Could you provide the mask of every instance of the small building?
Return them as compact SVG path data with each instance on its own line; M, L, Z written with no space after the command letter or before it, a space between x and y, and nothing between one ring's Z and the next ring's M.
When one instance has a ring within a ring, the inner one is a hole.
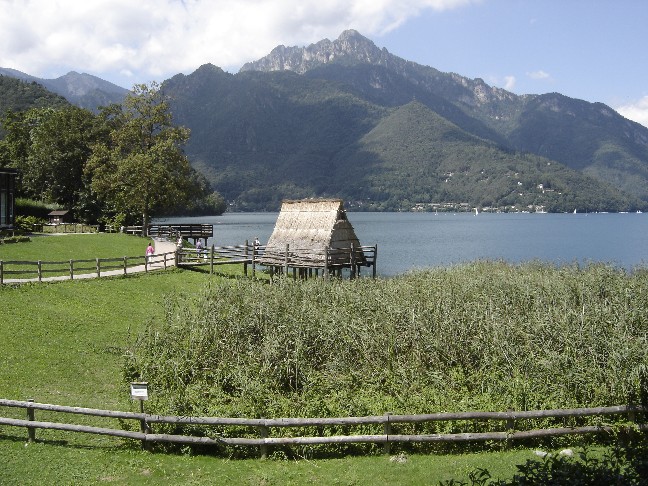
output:
M49 220L49 224L58 224L69 223L73 222L72 219L72 213L68 210L52 210L48 215Z
M0 229L11 229L14 227L15 219L15 196L14 198L16 184L17 170L6 168L0 168Z
M309 199L305 200L284 200L274 230L257 263L279 271L286 271L290 268L299 269L302 276L306 270L322 270L323 274L340 271L344 268L350 269L352 277L356 275L360 266L375 266L375 247L362 247L347 216L341 199Z

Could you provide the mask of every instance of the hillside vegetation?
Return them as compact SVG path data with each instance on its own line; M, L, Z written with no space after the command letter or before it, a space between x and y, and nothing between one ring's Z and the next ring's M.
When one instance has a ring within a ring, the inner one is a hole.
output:
M237 210L278 210L280 199L319 196L344 198L354 209L381 210L454 210L478 207L507 211L573 211L574 206L587 211L631 211L648 207L648 128L626 119L602 103L590 103L553 93L521 96L454 73L446 73L396 57L351 29L334 41L324 40L303 48L279 46L263 58L245 65L236 76L208 64L187 76L180 74L164 82L163 90L172 97L173 114L194 133L186 148L191 160Z
M134 343L125 365L125 379L155 382L156 392L152 404L161 414L199 416L288 417L325 417L428 413L432 411L514 410L590 407L639 402L648 398L648 350L646 339L648 316L648 272L639 271L632 275L604 266L557 268L540 264L512 265L486 262L410 274L389 280L323 281L295 282L283 279L270 285L246 281L220 281L201 292L172 300L164 317L156 319ZM459 424L399 425L401 433L438 433L458 431ZM247 430L215 429L214 434L248 434ZM490 424L474 424L472 430L488 430ZM365 450L361 445L349 445L344 451ZM423 451L436 446L411 446ZM368 426L366 433L379 433ZM562 423L546 420L543 425ZM326 432L342 433L334 427Z

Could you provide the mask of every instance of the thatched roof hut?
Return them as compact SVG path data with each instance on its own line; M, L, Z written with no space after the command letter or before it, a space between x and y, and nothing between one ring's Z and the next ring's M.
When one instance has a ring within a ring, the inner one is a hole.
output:
M322 268L329 266L351 266L351 248L355 248L353 262L358 265L365 263L359 241L350 222L348 221L342 199L308 199L306 200L284 200L274 230L259 261L261 265L280 266L287 265L291 267ZM287 244L289 249L288 254L288 262L286 262L286 254Z

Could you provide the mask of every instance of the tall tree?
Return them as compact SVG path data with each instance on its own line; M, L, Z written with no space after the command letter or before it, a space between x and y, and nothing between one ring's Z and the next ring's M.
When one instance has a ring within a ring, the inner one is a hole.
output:
M34 195L46 200L57 203L69 209L79 210L79 202L82 192L86 190L82 181L85 165L92 151L91 146L98 141L95 115L86 109L70 106L62 109L48 111L37 126L32 129L30 150L24 166L23 186L30 189Z
M140 215L144 234L150 219L155 213L187 201L193 197L202 199L205 195L204 189L195 183L194 172L181 148L190 135L187 128L174 126L168 104L157 83L136 85L122 105L111 105L100 114L111 128L109 142L96 145L86 167L91 180L92 189L119 212L126 215Z

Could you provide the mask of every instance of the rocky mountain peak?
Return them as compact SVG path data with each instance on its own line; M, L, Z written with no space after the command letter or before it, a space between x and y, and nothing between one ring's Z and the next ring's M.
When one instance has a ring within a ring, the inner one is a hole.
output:
M273 49L269 55L257 61L246 63L239 71L276 71L287 70L302 74L316 67L334 62L344 62L349 63L360 62L372 64L380 64L384 57L389 54L385 49L381 50L371 41L354 30L346 30L334 41L325 39L305 47L288 47L281 45Z

